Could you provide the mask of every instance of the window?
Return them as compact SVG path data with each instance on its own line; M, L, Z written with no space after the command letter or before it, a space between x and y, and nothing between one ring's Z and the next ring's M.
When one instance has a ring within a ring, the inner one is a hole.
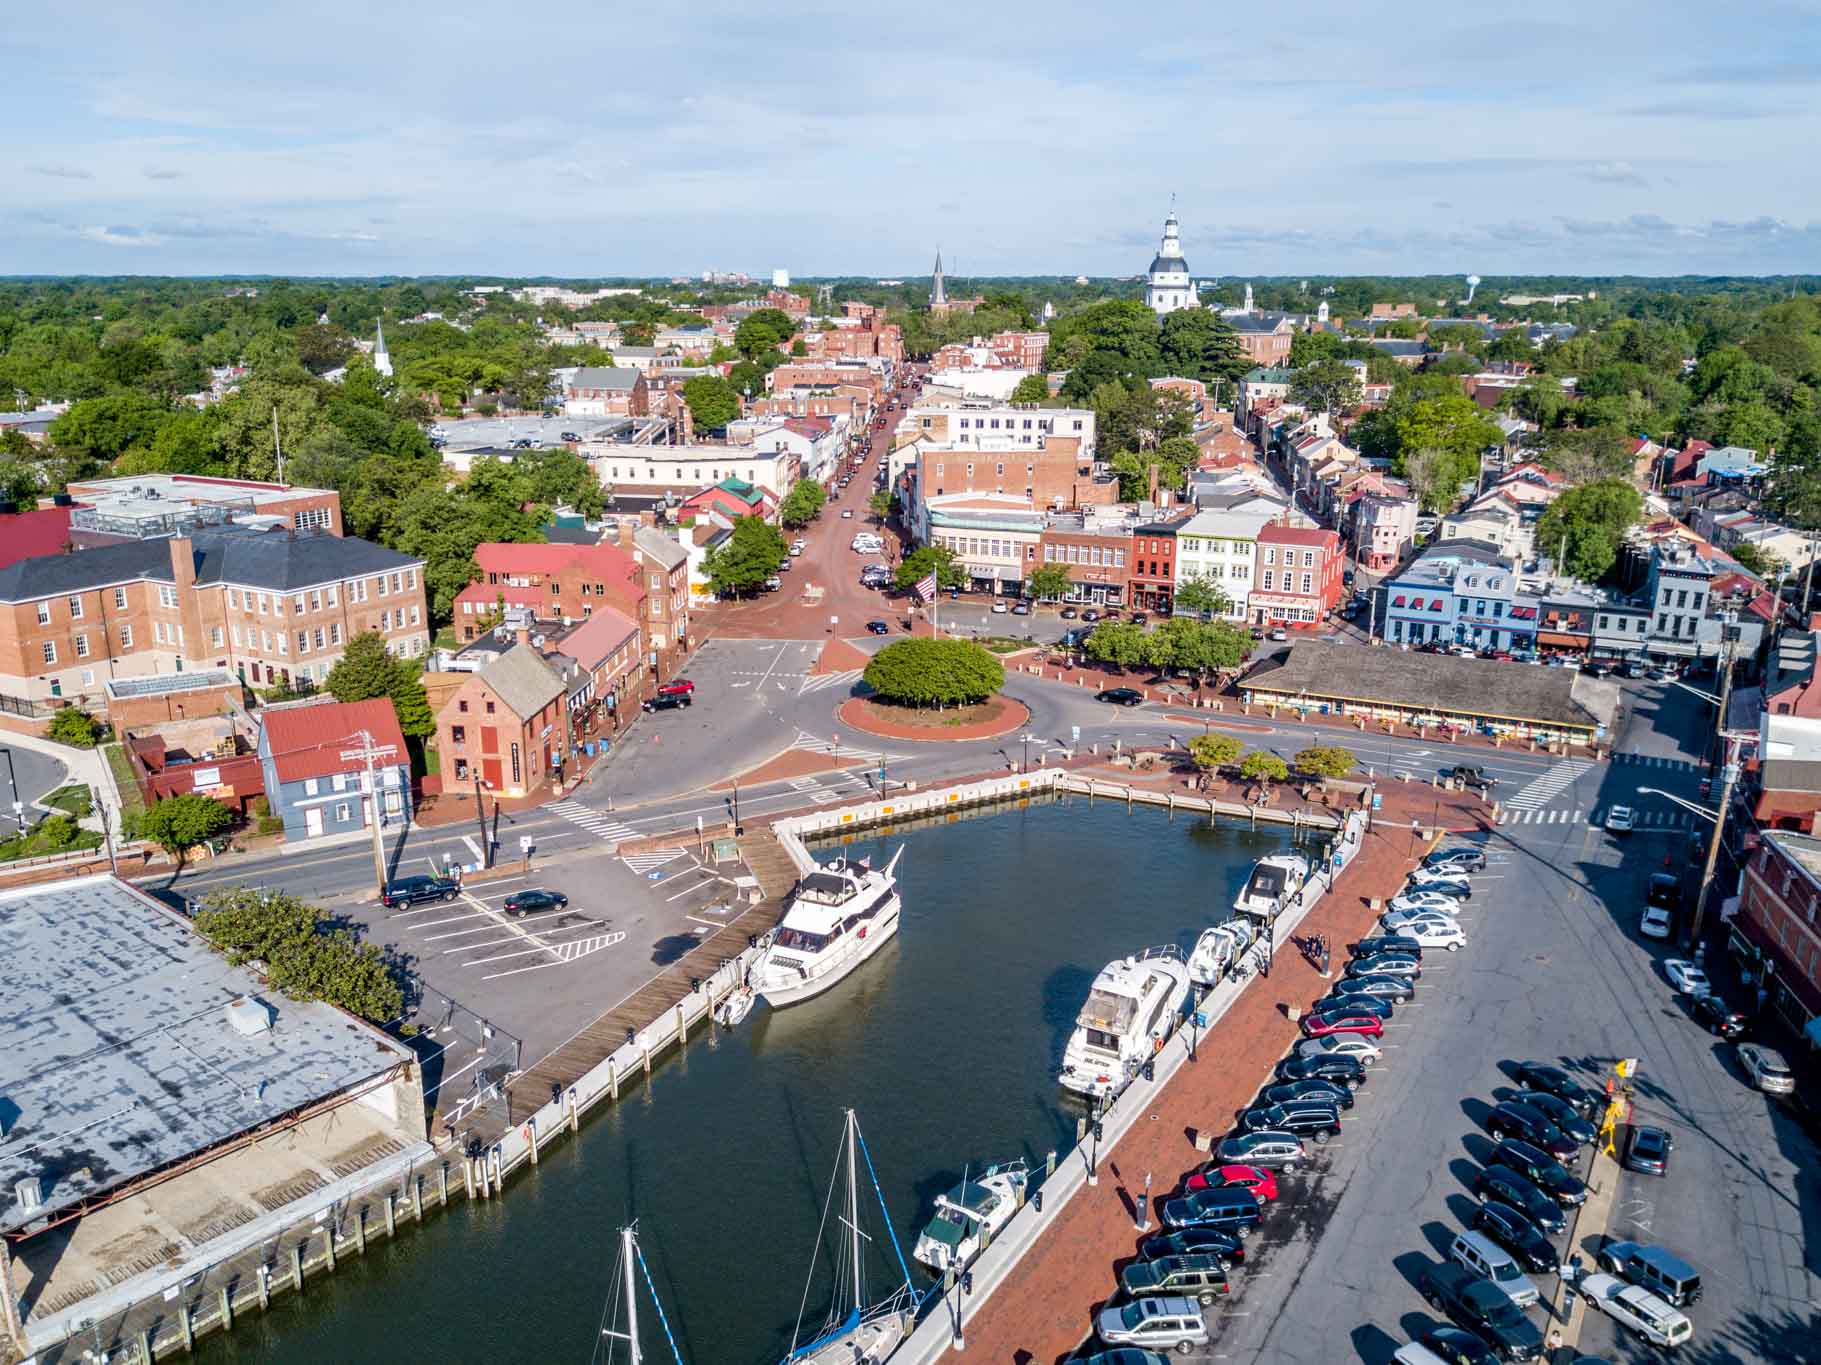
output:
M260 632L260 647L263 652L269 653L271 650L271 638L269 633L262 629Z
M43 661L48 664L53 664L57 661L56 646L55 641L45 641L42 645Z
M264 593L257 594L257 612L260 614L268 614L269 604L269 600L268 595Z
M80 672L81 683L84 688L92 687L94 685L95 677L93 669L85 669ZM1811 920L1812 918L1812 905L1811 907Z
M1269 591L1273 590L1274 584L1274 571L1270 570L1264 570L1262 578L1262 590Z
M131 649L133 645L133 634L131 625L122 625L119 632L120 644L123 649Z
M376 577L377 588L379 596L385 596L388 592L388 582L387 575L382 573Z
M1303 554L1303 567L1313 567L1315 560L1314 552L1306 549Z
M314 629L313 635L314 639L314 649L321 650L325 645L325 631L320 627Z
M469 710L469 703L466 699L458 701L458 712L466 714Z
M327 591L327 604L331 609L339 606L338 590L335 586L331 586Z
M410 610L410 623L414 626L420 624L420 607L414 605ZM592 609L585 608L585 612Z
M417 586L417 577L415 569L410 569L405 572L405 584L407 589L415 590Z
M71 620L81 620L83 615L83 607L80 595L72 595L67 598Z
M1308 573L1303 573L1301 577L1301 592L1308 595L1312 590L1312 575Z
M397 593L402 593L403 589L403 575L394 571L391 575L392 592Z
M127 609L127 594L125 589L121 587L117 587L113 590L114 596L114 603L116 608L122 610Z
M485 703L485 712L490 715L495 713L496 709L495 702L489 698Z
M1669 630L1669 618L1667 613L1659 613L1657 620L1657 631L1667 633Z
M211 628L211 647L216 648L222 647L223 643L223 628L218 625Z
M288 655L288 642L286 632L281 630L276 634L276 638L277 651L280 656L284 656Z
M334 791L339 792L347 790L347 775L338 773L332 776L332 787Z
M233 645L238 648L242 642L240 629L238 625L234 625L230 627L230 633Z
M335 810L335 818L338 823L348 823L351 817L351 808L350 803L336 803Z
M330 641L331 645L339 645L342 640L340 623L331 623L329 629Z
M51 611L48 602L39 601L36 605L36 612L37 622L42 625L48 625L51 621Z
M326 529L329 524L329 512L327 508L313 508L295 512L293 518L294 527L299 530Z
M299 630L296 634L297 649L300 654L309 652L310 644L310 633L306 630Z
M1276 552L1275 547L1267 546L1264 549L1263 563L1268 564L1276 564Z
M515 741L511 746L511 764L512 782L515 786L521 784L522 778L520 756L520 745Z
M367 599L367 586L365 580L357 579L349 582L350 596L350 601L354 603L364 603Z

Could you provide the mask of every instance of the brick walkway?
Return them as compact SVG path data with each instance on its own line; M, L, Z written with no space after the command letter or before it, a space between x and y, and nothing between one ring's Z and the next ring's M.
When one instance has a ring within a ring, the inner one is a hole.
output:
M1153 1176L1153 1197L1171 1191L1200 1158L1189 1140L1190 1129L1211 1127L1223 1134L1300 1032L1282 1012L1287 1003L1306 1009L1328 986L1293 947L1278 953L1269 980L1255 980L1201 1045L1201 1060L1183 1069L1154 1105L1151 1122L1141 1123L1104 1156L1100 1186L1082 1191L1059 1213L1038 1244L967 1325L967 1348L958 1359L995 1365L1043 1365L1064 1359L1091 1329L1093 1312L1117 1290L1113 1263L1131 1257L1136 1241L1132 1208L1148 1171ZM1382 830L1366 837L1361 853L1342 874L1336 888L1302 921L1301 933L1323 933L1337 946L1357 939L1375 918L1366 901L1396 893L1412 860L1407 830Z

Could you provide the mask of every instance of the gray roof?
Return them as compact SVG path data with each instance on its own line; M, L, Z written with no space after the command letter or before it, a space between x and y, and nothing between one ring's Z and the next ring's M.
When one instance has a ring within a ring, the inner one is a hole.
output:
M1277 313L1238 313L1226 318L1236 331L1265 333L1277 331L1279 327L1288 321L1285 315Z
M684 564L688 557L687 552L677 540L654 528L641 526L634 533L635 544L644 553L650 556L667 569L674 569Z
M1603 721L1584 705L1575 670L1541 668L1440 654L1304 640L1265 660L1244 677L1240 687L1320 700L1383 704L1414 710L1476 715L1486 719L1552 725L1590 731Z
M1189 273L1189 268L1183 256L1167 256L1161 253L1156 255L1150 265L1148 273L1152 274L1165 273Z
M656 346L637 346L627 345L614 347L612 352L616 355L650 359L656 359L660 353Z
M1400 339L1375 339L1368 339L1367 344L1388 356L1420 356L1427 353L1427 345L1425 341Z
M630 391L636 386L642 372L633 368L611 367L584 367L578 368L569 385L573 389L585 388Z
M532 649L514 649L505 653L480 672L480 678L492 688L515 714L522 719L535 715L552 700L563 695L566 689L563 678Z
M287 531L260 531L232 527L193 532L191 536L196 582L201 585L224 583L286 592L352 577L422 565L424 561L358 538L316 533L293 535ZM173 584L169 539L152 539L26 559L0 569L0 602L26 602L139 579Z
M101 874L0 894L0 1191L0 1230L9 1231L191 1156L411 1060L412 1053L334 1007L266 994L251 970L230 966L179 915L132 887ZM270 1030L246 1037L229 1024L224 1009L241 997L266 1002ZM15 1182L31 1177L42 1181L43 1207L27 1216L13 1197Z

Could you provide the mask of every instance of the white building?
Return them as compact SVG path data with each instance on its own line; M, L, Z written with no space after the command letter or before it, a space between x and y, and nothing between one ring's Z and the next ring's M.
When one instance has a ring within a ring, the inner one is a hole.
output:
M639 490L673 492L685 497L732 477L782 496L800 476L799 456L792 450L729 446L642 446L613 442L583 442L577 451L590 461L602 486L622 491Z
M896 429L899 442L921 435L946 447L975 447L1038 446L1050 435L1081 439L1080 455L1084 463L1094 455L1096 446L1096 415L1092 409L1054 408L964 398L922 402L911 408Z
M1166 220L1159 249L1149 267L1149 283L1146 294L1146 304L1160 317L1179 309L1200 307L1199 297L1181 248L1178 221L1173 211Z
M1201 511L1178 529L1174 581L1178 590L1191 578L1205 578L1224 591L1231 600L1226 618L1237 621L1247 620L1248 596L1252 588L1258 533L1275 519L1281 509L1233 510L1217 508ZM1242 499L1250 503L1245 494L1234 494L1236 508Z
M376 338L371 356L372 364L379 375L389 378L393 376L394 370L386 345L383 333L383 325L376 324Z

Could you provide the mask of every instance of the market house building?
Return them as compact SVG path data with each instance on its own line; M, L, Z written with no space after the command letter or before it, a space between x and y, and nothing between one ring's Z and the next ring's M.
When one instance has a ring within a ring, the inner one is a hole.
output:
M1591 746L1607 738L1618 696L1617 684L1568 670L1387 648L1368 648L1317 640L1300 641L1263 660L1238 683L1244 700L1249 706L1284 707L1307 713L1403 723L1444 732L1461 731L1500 737Z

